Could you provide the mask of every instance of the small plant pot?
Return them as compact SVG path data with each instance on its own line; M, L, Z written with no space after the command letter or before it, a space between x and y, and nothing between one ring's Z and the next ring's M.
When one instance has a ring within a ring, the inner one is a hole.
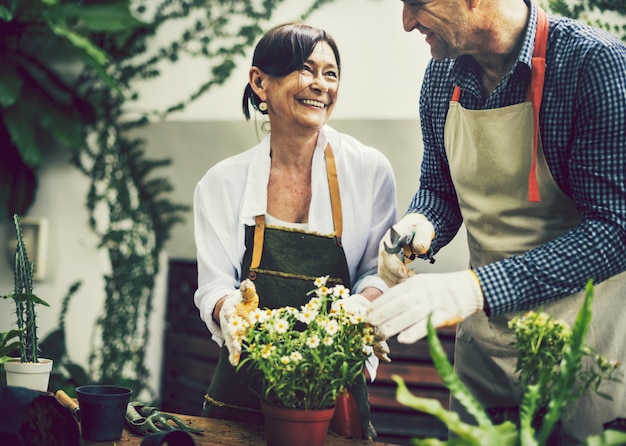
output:
M334 414L335 406L329 409L317 410L302 410L271 406L262 402L262 409L265 419L265 433L267 446L324 446L328 432L330 422Z
M17 358L4 363L7 385L9 386L22 387L47 393L50 375L53 365L53 361L49 359L40 359L38 363L24 363Z

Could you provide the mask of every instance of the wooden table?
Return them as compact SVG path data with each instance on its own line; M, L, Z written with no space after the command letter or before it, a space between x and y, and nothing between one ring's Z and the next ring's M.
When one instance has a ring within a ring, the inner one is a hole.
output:
M180 418L184 423L191 427L202 429L203 435L191 434L196 446L214 446L218 445L235 446L261 446L265 445L264 431L263 426L199 417L185 415L173 414ZM125 429L120 440L113 442L98 442L81 440L81 445L86 446L108 445L115 446L139 446L144 437L133 433ZM375 446L392 446L392 443L378 442L371 442L340 437L330 433L326 442L326 446L356 446L360 445Z

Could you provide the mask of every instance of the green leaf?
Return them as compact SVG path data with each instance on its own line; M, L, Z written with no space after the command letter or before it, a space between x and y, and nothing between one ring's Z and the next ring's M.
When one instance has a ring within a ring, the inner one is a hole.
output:
M9 343L10 340L20 337L24 330L15 329L7 332L0 333L0 364L5 362L10 358L6 356L20 346L22 342L17 341Z
M103 66L108 62L108 57L102 49L95 45L86 37L75 32L65 26L55 25L50 27L55 34L69 41L77 48L83 50L86 55L96 63L101 66Z
M0 5L0 20L2 20L6 22L13 20L14 16L12 12L3 5Z
M36 138L36 125L28 106L22 101L16 101L11 107L2 111L2 117L6 125L12 141L17 147L22 159L27 166L35 168L40 166L42 162L42 153Z
M22 81L15 67L5 60L0 57L0 105L2 108L6 108L12 105L16 101L19 96L22 84Z
M83 52L83 61L96 71L101 80L110 88L115 90L122 95L121 90L117 81L106 72L108 56L102 49L95 45L87 38L63 26L53 26L52 29L57 35L64 37L70 42L79 50Z
M77 153L84 146L83 127L83 123L68 115L59 109L55 112L54 107L50 107L49 111L43 115L40 121L43 127L47 129L54 135L56 140Z
M33 294L25 293L17 293L13 294L10 294L6 296L0 296L6 298L11 298L17 301L31 302L49 307L50 306L47 302Z
M434 327L429 316L428 323L428 338L430 353L434 364L443 382L448 388L453 396L463 405L470 415L472 415L480 426L486 429L490 429L493 425L489 417L480 403L467 388L456 374L452 366L448 360L447 356L438 338Z
M126 31L130 28L134 28L145 24L132 15L127 1L108 1L106 2L87 5L72 4L64 6L64 13L68 15L74 16L80 20L79 26L91 31L110 33Z
M584 301L576 319L569 344L566 348L564 354L560 367L559 375L554 385L553 394L548 406L548 411L545 416L542 428L539 434L539 440L540 444L546 444L551 432L560 418L563 409L570 401L571 390L574 386L578 372L581 367L582 359L584 355L585 342L592 317L591 307L593 300L593 281L589 280L586 286Z
M621 431L617 430L610 429L605 431L599 435L590 437L586 439L585 446L622 446L626 444L626 432Z

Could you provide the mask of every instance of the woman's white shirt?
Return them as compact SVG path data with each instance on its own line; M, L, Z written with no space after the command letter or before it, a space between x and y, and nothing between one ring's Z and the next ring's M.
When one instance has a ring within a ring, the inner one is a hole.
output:
M217 344L222 345L221 330L211 317L217 300L239 288L243 256L245 252L245 226L254 225L255 216L267 214L267 188L270 170L269 134L255 147L217 163L197 183L194 194L194 233L197 251L198 273L198 286L193 299ZM352 282L351 293L357 293L370 285L384 291L389 287L376 275L379 242L397 218L396 188L392 165L379 150L364 145L352 137L326 126L320 131L312 162L312 194L308 220L308 231L329 235L334 230L324 154L325 146L330 143L335 159L341 199L343 222L342 242Z

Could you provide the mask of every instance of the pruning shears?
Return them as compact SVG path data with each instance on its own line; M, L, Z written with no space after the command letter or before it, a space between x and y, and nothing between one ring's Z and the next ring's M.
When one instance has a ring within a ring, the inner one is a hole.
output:
M390 254L396 255L406 264L412 262L417 256L412 247L412 242L415 234L412 232L407 234L401 235L397 232L393 226L390 228L390 237L391 245L389 245L385 242L383 242L385 251ZM430 248L424 255L425 257L431 264L435 262L432 248Z

